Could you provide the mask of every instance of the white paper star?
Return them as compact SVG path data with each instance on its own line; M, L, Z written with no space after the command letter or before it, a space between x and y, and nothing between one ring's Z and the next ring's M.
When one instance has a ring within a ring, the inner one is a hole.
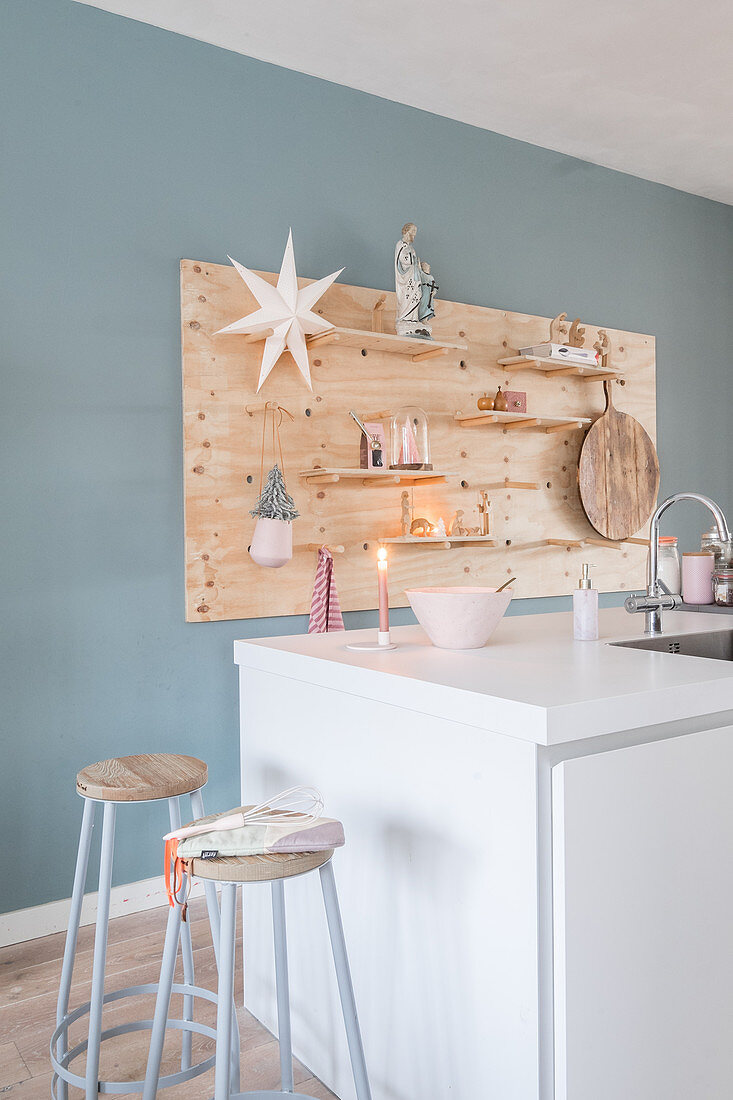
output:
M270 329L274 331L266 338L257 390L258 391L285 350L289 350L308 386L312 390L309 364L305 336L328 331L333 325L313 312L313 307L344 269L338 271L299 290L297 281L291 229L288 239L276 288L232 258L228 257L257 301L261 308L220 330L216 334L238 334L262 332Z

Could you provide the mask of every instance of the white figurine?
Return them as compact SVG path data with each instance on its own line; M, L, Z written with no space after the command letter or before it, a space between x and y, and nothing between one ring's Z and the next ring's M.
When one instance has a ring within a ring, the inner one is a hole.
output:
M445 523L442 517L439 517L437 524L434 526L433 531L434 536L439 537L447 537Z
M413 244L417 231L415 223L407 223L403 226L401 240L397 242L395 253L396 313L396 334L432 339L432 330L429 321L435 314L433 299L438 288L431 273L429 264L420 262Z

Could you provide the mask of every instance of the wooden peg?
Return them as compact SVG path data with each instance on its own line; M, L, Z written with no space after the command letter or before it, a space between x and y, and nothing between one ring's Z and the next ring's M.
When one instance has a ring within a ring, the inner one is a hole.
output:
M549 538L545 540L547 545L564 547L569 548L581 548L585 545L584 540L558 539Z
M265 340L274 334L274 331L271 327L262 331L249 333L242 336L243 341L249 343L253 343Z
M411 356L411 361L416 363L436 357L446 355L449 349L445 348L433 348Z
M529 419L505 422L503 427L507 430L514 430L537 426L541 421L537 418L531 418Z
M550 434L577 429L583 427L582 421L567 421L569 422L557 425L552 425L545 428L546 434Z
M306 337L306 342L309 347L318 345L319 346L338 340L338 333L333 329L332 329L323 333L316 334Z
M605 539L601 537L593 537L589 536L584 539L586 544L596 545L617 550L622 550L622 543L615 541Z
M306 546L306 550L310 551L317 552L324 546L333 554L343 554L345 550L344 545L338 545L334 546L323 543L308 543Z
M518 489L539 490L540 488L539 484L534 482L528 482L512 481L507 476L504 480L504 487L508 489L511 488Z
M340 479L340 475L336 474L332 474L320 473L315 469L312 474L306 473L301 475L306 482L323 483L337 483Z

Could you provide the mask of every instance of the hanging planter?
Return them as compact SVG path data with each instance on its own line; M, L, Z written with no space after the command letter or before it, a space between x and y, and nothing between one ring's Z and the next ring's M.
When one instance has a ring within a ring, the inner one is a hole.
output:
M280 568L292 559L292 520L300 515L287 491L281 467L277 462L270 470L263 489L262 474L264 468L265 436L268 411L272 412L273 452L276 439L282 465L282 451L279 432L283 412L292 417L287 411L279 407L271 408L266 405L264 418L260 486L260 494L257 504L250 514L258 518L249 550L250 555L256 564L270 568ZM279 419L275 421L276 412Z

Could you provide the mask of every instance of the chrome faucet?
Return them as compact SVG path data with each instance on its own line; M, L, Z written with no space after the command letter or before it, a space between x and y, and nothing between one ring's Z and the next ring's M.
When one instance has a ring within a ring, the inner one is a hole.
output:
M731 538L726 518L721 508L713 501L704 495L692 492L682 492L670 496L658 506L651 520L650 527L649 560L647 594L642 596L628 596L624 606L629 613L645 612L645 634L655 635L662 633L662 610L671 610L681 605L682 600L679 595L671 594L658 576L658 555L659 521L662 514L673 504L681 500L693 500L705 505L712 514L717 526L720 540L725 543Z

